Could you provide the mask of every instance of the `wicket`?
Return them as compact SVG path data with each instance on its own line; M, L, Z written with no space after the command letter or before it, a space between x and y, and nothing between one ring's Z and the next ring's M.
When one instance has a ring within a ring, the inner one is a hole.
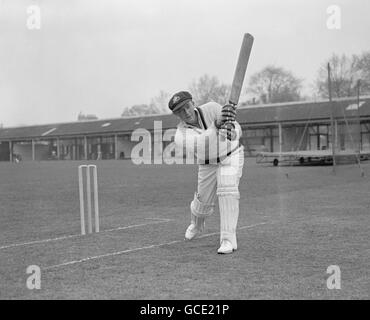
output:
M85 223L85 216L84 193L84 177L83 173L84 167L86 170L86 189L87 209L88 229L88 233L92 233L93 229L92 228L92 216L91 181L91 168L93 172L94 198L95 220L95 232L99 232L99 213L98 194L97 173L97 169L96 165L81 165L78 167L79 185L80 208L81 228L81 234L84 235L86 234Z

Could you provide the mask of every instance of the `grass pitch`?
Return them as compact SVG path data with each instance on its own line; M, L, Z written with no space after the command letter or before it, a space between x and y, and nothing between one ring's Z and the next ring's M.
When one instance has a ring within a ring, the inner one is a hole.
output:
M219 210L207 220L205 233L202 238L188 242L182 240L190 219L189 205L193 197L197 182L196 165L151 165L135 166L129 161L97 161L99 190L101 233L79 237L80 229L77 167L84 162L73 161L48 162L0 163L0 299L370 299L370 293L370 183L370 163L363 163L365 177L361 177L359 169L355 165L338 166L336 175L332 174L332 167L276 167L255 165L255 159L246 159L240 190L241 196L238 238L238 251L231 255L217 255L219 240ZM41 267L41 290L29 290L26 285L28 275L26 270L31 264ZM327 267L335 264L341 269L341 290L327 290Z

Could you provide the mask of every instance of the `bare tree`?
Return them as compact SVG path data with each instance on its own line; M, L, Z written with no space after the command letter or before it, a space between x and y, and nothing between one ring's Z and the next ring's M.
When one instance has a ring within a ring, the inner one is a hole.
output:
M170 111L170 109L168 107L168 102L170 98L170 95L166 92L162 90L161 90L158 95L152 98L150 104L150 105L153 110L157 110L157 113L169 113Z
M96 115L92 114L83 114L81 111L78 115L78 116L77 120L80 121L85 121L96 120L99 118Z
M324 98L328 98L328 73L327 66L329 62L331 69L332 95L333 98L347 97L354 96L356 92L356 83L358 76L358 68L355 66L358 62L358 57L355 56L349 57L343 54L341 56L334 54L329 59L322 64L318 72L318 75L316 81L316 87L318 95Z
M362 55L355 56L355 69L357 73L358 77L358 79L361 79L361 94L370 94L370 51L368 51L361 54Z
M192 81L194 82L189 86L189 90L193 97L194 102L198 105L204 104L210 101L214 101L224 105L227 101L227 98L230 91L230 86L225 84L220 83L220 82L216 76L210 76L206 74L202 76L196 81Z
M282 68L271 65L267 67L251 76L249 84L248 91L257 95L261 103L274 103L300 100L300 92L302 85L302 80L294 76L291 72Z
M122 114L121 113L121 117L131 116L148 115L158 114L158 110L152 106L150 105L145 104L142 104L138 105L134 105L130 107L125 108Z
M168 93L162 90L161 90L158 95L152 98L150 104L140 104L134 105L130 107L126 107L121 115L123 117L129 116L150 115L158 114L169 113L170 111L168 107L168 102L170 98Z

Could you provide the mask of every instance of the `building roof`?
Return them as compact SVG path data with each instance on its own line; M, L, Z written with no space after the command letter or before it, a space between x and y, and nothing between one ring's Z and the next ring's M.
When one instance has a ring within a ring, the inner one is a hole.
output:
M5 128L0 129L0 140L7 140L37 138L46 138L67 136L90 135L112 134L121 133L131 133L134 129L143 128L150 130L154 130L154 121L162 121L162 129L175 128L179 120L171 114L160 115L142 116L110 119L39 125ZM272 124L278 122L294 122L312 120L330 120L331 112L330 102L326 101L308 102L310 101L302 101L300 102L294 102L264 105L255 105L251 106L241 105L238 109L237 119L240 124L245 125L263 125ZM358 113L357 108L357 98L343 98L333 101L333 115L337 118L344 118L343 113L348 117L357 117ZM363 96L360 100L360 105L359 112L361 117L370 116L370 96Z
M357 98L343 98L339 99L333 100L332 109L329 101L322 101L312 102L304 101L264 105L249 107L251 106L245 106L238 109L238 120L240 123L253 124L265 124L279 122L292 122L312 120L330 120L332 110L333 108L333 117L340 119L345 117L358 117L357 102ZM363 96L360 100L360 104L359 113L361 117L370 116L370 96Z
M148 130L153 130L154 126L154 121L162 121L162 125L166 124L166 128L176 127L178 120L171 114L162 115L148 116L98 120L73 122L42 125L27 126L10 128L6 128L0 129L0 140L13 139L36 138L45 138L67 136L87 135L117 133L130 133L134 130L140 128L144 128Z

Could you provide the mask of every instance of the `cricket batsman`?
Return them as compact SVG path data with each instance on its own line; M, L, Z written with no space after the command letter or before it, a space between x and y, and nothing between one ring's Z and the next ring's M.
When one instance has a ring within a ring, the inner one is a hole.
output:
M242 133L240 125L236 121L236 106L229 104L222 106L214 101L196 107L189 92L181 91L172 96L169 102L169 107L173 114L180 119L175 136L175 147L184 150L184 154L189 155L189 146L194 148L193 153L198 163L198 182L197 191L190 205L191 218L190 224L185 233L185 240L191 240L203 233L205 225L205 220L214 213L217 195L220 214L220 246L218 250L218 254L228 254L237 249L236 229L239 215L239 200L240 196L238 187L242 172L244 161L244 152L243 147L239 142Z

